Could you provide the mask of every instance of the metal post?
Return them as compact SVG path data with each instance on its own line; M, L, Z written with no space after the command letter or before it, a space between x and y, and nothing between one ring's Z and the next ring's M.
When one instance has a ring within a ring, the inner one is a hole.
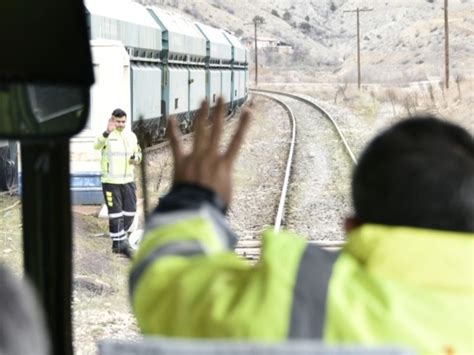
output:
M258 83L258 54L257 35L257 21L254 21L254 33L255 51L255 84L257 87Z
M243 24L246 25L253 24L254 26L254 39L255 45L254 43L255 51L255 84L257 87L258 83L258 46L257 42L258 42L257 30L257 26L265 23L265 21L263 17L259 16L255 16L252 20L252 22L246 23Z
M373 9L371 8L358 8L354 10L346 10L343 12L356 12L357 18L356 26L357 28L357 62L358 82L358 88L360 91L361 85L361 69L360 48L360 12L364 12L373 11Z
M361 85L361 74L360 55L360 26L359 15L360 11L358 7L357 9L357 55L358 75L358 88L360 91Z
M444 12L445 34L445 83L446 89L449 89L449 35L448 14L448 0L444 0Z
M22 179L22 206L24 224L23 239L24 261L26 273L36 288L40 299L45 311L49 334L51 338L52 355L73 355L72 341L71 305L72 297L72 255L70 190L69 159L69 143L67 139L59 140L34 143L21 143Z

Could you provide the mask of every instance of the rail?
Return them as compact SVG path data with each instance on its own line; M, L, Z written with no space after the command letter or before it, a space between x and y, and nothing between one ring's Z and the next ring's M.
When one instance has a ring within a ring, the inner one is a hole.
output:
M297 95L279 91L259 89L250 89L254 94L268 98L283 107L288 114L291 122L292 122L292 135L284 180L277 214L275 220L275 225L274 230L278 231L281 226L288 187L290 177L291 167L293 161L294 149L296 137L296 119L290 107L282 101L268 94L287 96L304 103L321 112L332 124L340 138L349 156L354 164L357 164L357 160L341 130L335 121L328 112L318 105L311 101ZM346 241L313 241L308 241L309 244L314 244L329 251L336 251L343 247ZM260 241L247 241L242 242L239 249L246 249L246 252L252 254L256 253L260 246Z
M305 103L310 106L319 111L332 123L338 134L346 149L346 151L354 164L357 164L357 160L338 125L328 112L318 105L311 101L302 97L297 95L279 91L260 89L250 89L251 92L258 93L263 93L280 95L289 97L294 99Z

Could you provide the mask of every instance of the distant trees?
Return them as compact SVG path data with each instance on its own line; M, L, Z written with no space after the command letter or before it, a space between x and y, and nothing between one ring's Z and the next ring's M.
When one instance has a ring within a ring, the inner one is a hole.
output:
M252 23L257 24L255 25L260 25L265 23L265 19L263 17L256 15L258 16L256 16L252 19Z
M309 49L297 44L293 44L293 52L291 56L291 59L293 63L297 63L302 64L306 63L306 61L311 60L310 57L310 53Z
M287 21L287 22L291 20L292 16L290 12L287 9L283 15L283 20Z
M311 32L312 26L307 22L301 22L299 25L299 27L303 33L307 34Z
M271 14L277 17L281 17L280 16L277 10L273 9L271 10Z

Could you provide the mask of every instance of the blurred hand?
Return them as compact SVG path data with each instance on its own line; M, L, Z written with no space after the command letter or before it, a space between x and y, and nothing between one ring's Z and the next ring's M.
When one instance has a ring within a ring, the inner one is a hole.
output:
M197 116L196 126L193 149L190 154L184 155L179 137L180 135L176 120L171 118L168 123L168 133L174 160L174 184L183 183L192 183L201 185L215 191L223 200L226 205L230 204L232 189L232 173L233 165L241 146L249 125L251 114L249 110L243 110L240 119L238 128L227 149L223 154L218 151L219 142L222 132L224 117L224 104L222 98L219 98L217 105L211 117L212 128L208 130L205 126L209 111L207 101L202 103Z
M111 133L116 127L115 121L113 117L112 117L110 118L109 118L107 127L106 131L109 133Z

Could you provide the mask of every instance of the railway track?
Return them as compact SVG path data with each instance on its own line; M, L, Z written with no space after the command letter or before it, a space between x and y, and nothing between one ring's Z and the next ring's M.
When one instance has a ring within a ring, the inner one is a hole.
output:
M258 161L261 167L271 164L272 168L260 168L251 167L249 171L254 174L267 174L271 170L272 178L264 182L265 187L257 192L252 189L260 185L247 186L237 194L235 199L241 201L234 215L230 216L231 225L241 237L236 249L237 253L249 259L258 259L260 251L260 241L257 239L265 225L272 225L276 228L285 227L308 237L308 242L317 244L324 248L336 250L342 246L344 242L341 238L344 234L340 227L342 223L342 217L347 210L349 191L348 186L341 188L341 182L349 183L350 179L350 171L356 160L345 138L340 136L341 130L324 110L313 103L296 95L277 92L253 92L262 97L261 101L271 108L275 102L282 109L269 110L279 112L277 119L282 120L288 117L292 123L285 122L285 128L277 140L269 146L276 147L280 143L284 147L278 157L269 154L280 162L275 165L276 160L268 160L268 150L262 155L261 151L267 144L268 134L259 133L255 137L244 161L248 159ZM163 167L171 165L171 160L168 156L167 141L145 149L145 155L161 172L150 180L156 186L150 187L150 191L156 190L157 181L161 180L163 175L168 175ZM187 134L182 137L188 144L192 142L192 134ZM259 112L267 117L266 121L273 122L271 114L267 115L265 110ZM259 217L258 208L271 208ZM164 177L161 185L168 183ZM273 131L270 139L276 139ZM293 138L281 140L285 136ZM265 129L274 129L267 125ZM274 209L274 213L269 212Z
M291 141L289 147L285 173L279 198L278 208L275 214L274 229L278 230L282 226L296 231L301 235L308 236L308 242L316 244L328 250L339 250L344 244L342 226L343 213L348 213L350 174L353 166L357 161L353 152L342 132L335 121L325 110L314 103L300 96L288 93L268 90L251 90L253 94L258 95L275 102L285 110L291 122ZM257 259L260 252L260 240L239 240L236 252L248 259Z

